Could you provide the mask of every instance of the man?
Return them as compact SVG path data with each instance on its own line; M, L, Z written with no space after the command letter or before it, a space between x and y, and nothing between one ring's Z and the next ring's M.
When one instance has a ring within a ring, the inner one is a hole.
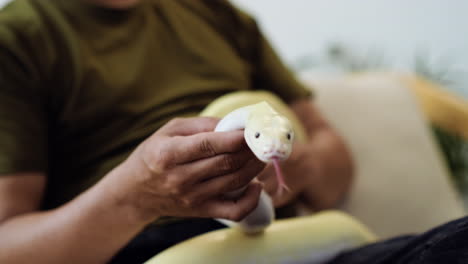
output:
M162 0L15 0L0 13L0 183L0 263L24 263L33 260L39 263L137 263L143 261L164 248L194 235L220 227L211 218L241 219L256 206L261 187L273 195L275 205L281 207L300 197L316 210L332 207L346 192L350 184L352 169L351 159L343 143L309 100L309 94L281 63L251 18L224 1ZM281 196L274 195L275 185L272 168L265 168L246 147L241 132L213 133L217 119L195 117L208 103L227 92L266 88L282 97L303 122L309 134L309 142L295 146L291 158L283 165L291 191ZM220 195L243 186L248 187L244 195L237 200L224 200ZM180 220L180 218L208 218L204 220ZM263 183L251 180L257 175Z
M221 0L16 0L0 13L0 263L140 263L165 248L197 234L222 227L210 218L242 219L256 206L261 187L272 193L276 207L300 197L316 210L331 207L342 198L349 186L352 169L350 158L342 142L309 101L307 92L292 76L277 58L251 18ZM303 145L296 145L291 157L284 165L290 192L281 197L275 196L271 168L265 168L246 147L241 132L213 133L217 119L193 117L215 98L227 92L250 89L268 89L280 95L296 113L307 129L310 141ZM417 236L400 237L343 253L329 263L467 263L468 218L463 218ZM238 200L225 200L220 195L242 186L248 187ZM251 180L257 175L264 183Z

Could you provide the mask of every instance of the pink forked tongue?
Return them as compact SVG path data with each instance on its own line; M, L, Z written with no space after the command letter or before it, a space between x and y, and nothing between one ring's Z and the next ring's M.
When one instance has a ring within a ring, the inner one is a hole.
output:
M290 191L289 187L286 185L281 169L279 165L279 161L277 158L273 158L272 161L273 164L275 169L277 182L278 184L277 191L277 195L281 196L283 192L283 189Z

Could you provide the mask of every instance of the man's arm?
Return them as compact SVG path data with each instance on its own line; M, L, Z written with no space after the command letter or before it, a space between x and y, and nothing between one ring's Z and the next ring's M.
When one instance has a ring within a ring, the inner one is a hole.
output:
M108 192L113 189L108 180L104 180L87 192L68 204L54 210L39 212L39 206L45 186L45 175L38 173L30 173L21 175L3 175L0 180L0 263L26 263L30 262L41 263L106 263L116 252L120 248L144 227L147 220L138 216L137 211L130 206L121 204Z
M304 125L308 135L308 140L306 147L310 149L310 162L314 163L314 171L309 176L311 179L309 187L302 192L302 196L311 207L318 210L330 208L336 206L338 202L342 200L350 188L354 171L353 162L350 153L342 139L328 123L324 118L316 106L308 99L301 99L293 102L290 106Z
M240 220L257 206L261 185L251 181L264 167L263 163L257 160L245 144L241 131L217 133L211 132L218 121L208 118L177 119L164 126L138 147L129 158L105 176L102 180L85 192L59 208L47 211L39 211L39 206L45 187L46 175L38 173L29 173L21 175L1 175L0 180L0 263L98 263L105 263L146 225L160 216L204 217ZM234 201L221 198L221 194L244 187L248 187L243 196Z

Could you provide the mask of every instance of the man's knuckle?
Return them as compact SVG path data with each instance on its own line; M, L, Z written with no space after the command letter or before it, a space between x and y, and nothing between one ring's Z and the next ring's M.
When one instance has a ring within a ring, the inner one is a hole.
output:
M195 203L196 202L192 199L188 197L184 197L186 198L182 198L181 200L183 204L187 207L192 207Z
M207 153L212 156L216 155L216 152L213 145L207 138L204 138L200 141L199 146L199 150L203 153Z
M177 185L174 185L174 183L169 183L168 185L171 191L172 195L182 197L182 196L184 193L184 191L182 187Z
M241 176L242 175L234 174L231 179L230 185L230 189L237 189L242 187L248 182L244 179L246 178Z
M233 210L230 212L229 219L237 222L242 220L245 216L245 213L241 210Z
M243 177L239 175L237 176L236 176L234 180L233 185L237 187L242 187L248 183L251 179L249 176L249 178L244 176L245 177Z
M207 195L202 193L196 193L198 194L193 194L191 197L193 205L198 205L202 203L207 199Z
M181 176L180 178L180 174L174 173L170 175L167 180L168 184L174 188L181 189L183 189L184 182L182 178Z
M259 199L256 199L254 200L250 203L248 205L245 210L246 210L246 214L250 213L252 211L257 207L259 203Z
M143 154L143 160L148 170L152 172L153 173L159 173L165 170L168 164L167 163L166 159L157 152L158 151L150 150L146 149Z
M167 169L170 167L172 159L172 152L169 147L168 144L163 144L158 147L157 151L153 151L155 165L162 169Z
M155 154L153 158L152 159L152 167L157 171L165 171L169 166L167 158L163 156Z
M234 212L233 218L237 220L233 220L235 221L239 221L245 218L257 205L257 204L253 202L251 203L250 203L246 206L239 208L239 210L235 212Z
M184 118L177 117L172 119L167 123L167 125L165 126L170 127L174 127L178 126L182 123L184 122Z
M236 164L237 162L232 158L233 157L228 155L224 155L219 159L221 159L220 161L219 168L223 171L230 171L236 168Z

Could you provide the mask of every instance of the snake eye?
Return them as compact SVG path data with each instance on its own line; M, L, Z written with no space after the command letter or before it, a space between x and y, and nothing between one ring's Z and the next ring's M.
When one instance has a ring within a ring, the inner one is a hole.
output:
M255 138L259 138L260 137L260 133L258 132L255 133Z
M291 140L291 133L287 133L286 137L287 137L288 140Z

